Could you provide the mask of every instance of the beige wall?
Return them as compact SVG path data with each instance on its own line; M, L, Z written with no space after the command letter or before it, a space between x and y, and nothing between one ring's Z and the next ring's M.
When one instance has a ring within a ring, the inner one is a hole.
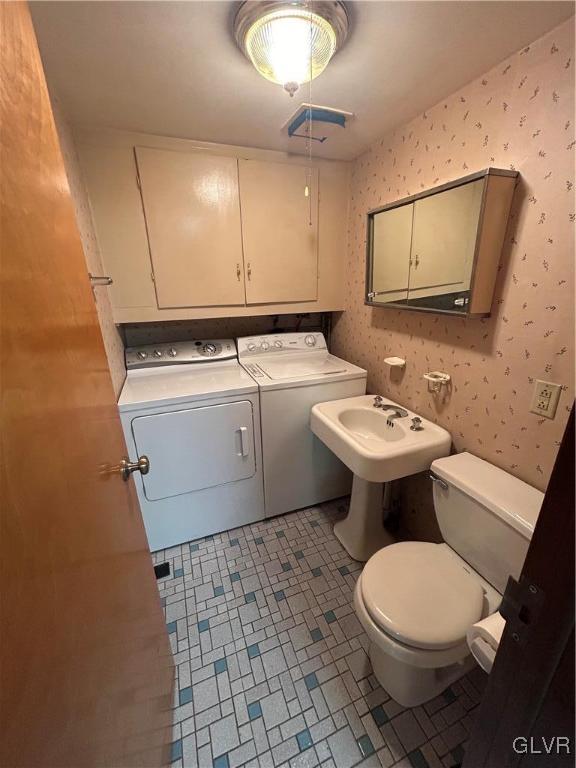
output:
M71 132L57 99L52 98L52 104L62 152L87 266L88 271L96 276L104 274L88 201L82 180L80 168ZM111 305L106 287L96 287L94 293L99 320L115 393L119 395L125 377L124 352L123 344L117 328L113 321Z
M334 351L369 370L369 391L386 394L449 429L457 451L469 450L543 490L547 483L573 398L574 258L574 47L572 19L406 125L377 141L353 166L348 236L347 309L336 321L333 338ZM517 169L521 174L502 258L491 318L480 320L368 307L363 305L367 210L489 166ZM404 508L413 527L426 536L432 527L429 483L403 482ZM533 380L538 378L560 383L563 388L556 420L549 421L529 412ZM429 394L421 375L428 370L448 371L454 381L451 393L444 401ZM383 359L391 354L406 358L407 367L400 379L392 380ZM423 516L414 511L423 506L429 511Z

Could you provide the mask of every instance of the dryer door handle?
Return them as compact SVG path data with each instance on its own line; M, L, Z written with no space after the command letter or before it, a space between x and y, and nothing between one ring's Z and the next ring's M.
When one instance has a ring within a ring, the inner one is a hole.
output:
M247 437L248 427L240 427L237 431L239 432L240 438L240 454L243 458L249 455L246 437Z

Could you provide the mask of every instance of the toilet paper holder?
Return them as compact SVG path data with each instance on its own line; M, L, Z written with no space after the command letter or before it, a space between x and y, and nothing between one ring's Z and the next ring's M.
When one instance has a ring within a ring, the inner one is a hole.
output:
M524 646L528 638L531 627L537 619L545 600L545 594L542 589L523 576L517 581L510 575L503 597L499 612L506 621L512 632L512 638L520 647Z

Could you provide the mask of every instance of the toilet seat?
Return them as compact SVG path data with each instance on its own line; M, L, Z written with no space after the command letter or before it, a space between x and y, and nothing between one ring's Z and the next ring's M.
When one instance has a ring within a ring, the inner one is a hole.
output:
M382 631L410 647L431 650L441 650L460 645L465 639L467 629L482 617L484 594L480 581L467 572L444 545L419 542L401 542L384 548L371 557L361 575L361 594L368 614Z

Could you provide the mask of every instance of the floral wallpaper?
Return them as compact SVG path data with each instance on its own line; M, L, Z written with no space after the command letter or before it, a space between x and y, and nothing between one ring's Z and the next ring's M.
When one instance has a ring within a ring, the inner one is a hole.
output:
M88 272L95 275L104 275L103 268L94 228L89 204L82 178L75 147L69 127L62 113L58 100L52 96L52 106L70 189ZM126 374L124 360L124 345L117 326L113 322L112 309L107 288L99 286L93 290L102 335L115 393L118 398Z
M542 490L546 487L574 396L574 147L574 41L573 18L375 144L354 162L349 219L348 308L336 318L333 334L333 352L369 369L369 391L384 394L450 430L456 451L471 451ZM490 166L520 171L490 318L470 319L370 307L363 305L367 210ZM562 392L556 418L552 421L529 412L535 378L562 384ZM430 503L430 486L418 480L402 483L409 514L416 514L418 504ZM441 397L429 393L421 374L437 369L452 376L452 388ZM403 374L392 374L382 360L391 354L407 360Z

